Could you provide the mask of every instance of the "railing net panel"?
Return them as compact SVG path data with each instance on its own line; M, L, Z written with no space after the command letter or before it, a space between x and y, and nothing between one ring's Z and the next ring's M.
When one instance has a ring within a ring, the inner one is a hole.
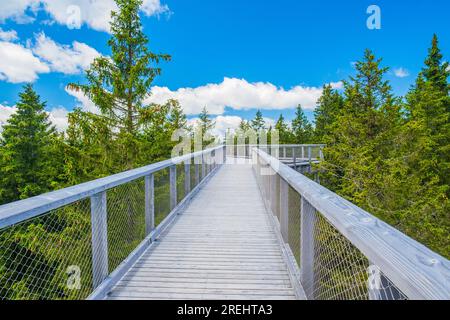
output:
M107 222L108 240L109 272L114 271L120 264L145 238L145 189L144 178L139 179L111 189L107 191Z
M43 215L7 228L0 231L0 300L26 299L31 300L56 300L85 299L92 291L92 261L90 203L88 198L49 212Z

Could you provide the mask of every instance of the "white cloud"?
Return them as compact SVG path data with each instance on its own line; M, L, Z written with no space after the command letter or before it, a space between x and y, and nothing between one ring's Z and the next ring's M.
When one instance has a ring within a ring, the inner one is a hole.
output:
M32 82L38 78L38 73L46 73L50 72L50 68L35 56L30 49L18 44L7 42L0 42L0 80L4 80L11 83Z
M16 0L12 1L0 1L0 22L1 22L9 18L21 23L30 22L34 20L34 18L26 14L26 10L30 10L35 13L39 5L39 1L33 0Z
M401 68L396 68L393 70L396 77L403 78L408 77L410 74L408 70L404 68L400 67Z
M0 104L0 133L1 133L3 125L6 124L6 123L8 119L12 114L16 112L16 110L17 110L15 106L11 107L3 105Z
M58 131L62 132L66 130L68 127L68 117L69 111L66 109L62 107L57 107L48 112L49 116L49 119L52 123L56 127Z
M79 27L84 24L93 29L101 31L109 31L109 24L111 12L117 10L117 6L114 0L13 0L4 0L0 2L0 22L10 18L20 22L26 22L33 21L37 11L44 10L58 23L70 27ZM144 0L141 10L145 15L150 16L157 15L170 12L168 6L161 4L160 0Z
M49 119L52 123L58 130L62 132L68 128L68 112L64 107L59 107L51 110L52 111L47 112L49 116ZM16 112L17 110L16 106L8 106L0 104L0 133L2 132L2 128L6 123L10 116Z
M79 102L77 106L75 106L80 108L84 111L88 111L97 114L99 114L99 110L97 106L86 96L82 92L73 90L66 87L65 91L70 95L74 97L78 100L78 101Z
M178 100L182 106L186 114L198 114L205 105L209 112L213 114L219 115L223 113L226 106L238 110L251 109L255 108L262 109L283 109L296 107L300 103L304 109L315 109L316 103L322 92L322 88L314 87L296 86L288 90L266 82L249 83L245 79L229 78L224 78L224 82L217 84L209 84L194 88L181 88L173 92L169 88L156 86L152 88L151 95L146 102L163 103L169 99L173 98ZM332 86L337 87L342 86L342 83L332 83Z
M33 47L33 51L36 56L40 57L43 61L47 62L53 72L54 71L61 72L65 74L77 74L88 68L94 59L100 55L95 49L83 43L75 41L73 42L72 46L58 44L43 33L40 33L37 37L35 46Z
M4 29L0 28L0 40L6 41L9 42L13 41L18 39L17 32L14 30L8 31L4 31L2 30Z
M338 90L343 88L344 86L343 82L341 81L337 81L339 82L332 82L328 84L331 85L332 89Z
M26 46L19 43L10 42L17 39L17 33L14 31L2 31L0 28L0 40L5 40L0 42L0 80L13 83L34 82L40 73L59 72L66 74L75 74L80 73L89 66L94 59L101 55L95 49L83 43L74 41L71 46L58 44L48 37L43 33L37 34L35 44L29 39Z

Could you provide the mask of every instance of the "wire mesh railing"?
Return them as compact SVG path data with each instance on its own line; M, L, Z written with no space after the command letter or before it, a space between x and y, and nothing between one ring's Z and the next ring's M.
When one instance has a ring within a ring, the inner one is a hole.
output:
M119 279L118 278L137 257L141 249L149 246L159 235L176 214L176 210L192 195L198 185L223 162L225 151L223 146L175 158L105 178L20 201L0 206L0 300L28 299L37 300L64 300L94 298L99 297Z
M289 167L260 148L252 148L252 162L260 189L266 203L279 227L284 244L292 253L293 257L290 262L299 273L293 276L303 289L308 299L327 300L392 300L415 299L450 299L450 262L402 233Z

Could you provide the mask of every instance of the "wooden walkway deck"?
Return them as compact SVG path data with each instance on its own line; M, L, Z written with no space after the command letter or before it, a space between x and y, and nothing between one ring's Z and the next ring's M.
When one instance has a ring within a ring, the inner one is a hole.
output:
M264 206L251 166L242 165L224 165L199 192L155 245L148 249L143 255L118 283L108 295L108 299L250 299L254 300L275 299L296 299L290 280L278 238L272 225L271 220Z

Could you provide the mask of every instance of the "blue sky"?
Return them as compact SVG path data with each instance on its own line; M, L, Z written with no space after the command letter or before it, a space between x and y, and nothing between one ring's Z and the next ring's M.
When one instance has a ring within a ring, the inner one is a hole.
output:
M291 120L297 103L305 101L308 117L312 119L313 100L320 94L320 89L324 83L336 83L353 73L352 62L360 59L365 48L370 48L392 68L387 77L398 95L403 95L413 82L423 63L433 33L437 33L444 56L450 57L450 28L448 17L450 2L446 0L421 1L355 0L340 1L322 0L309 1L299 0L190 0L146 0L142 14L145 33L149 36L151 50L171 54L174 61L162 64L163 74L155 82L155 98L158 103L170 96L180 98L192 118L205 103L226 125L236 125L236 117L253 118L257 108L262 108L264 116L275 119L281 113ZM74 106L89 103L66 92L65 84L75 81L84 82L82 71L96 52L108 56L109 50L106 43L110 35L105 31L104 10L99 3L108 3L112 1L62 0L56 5L46 0L34 0L16 1L0 3L0 121L17 100L17 95L26 79L34 82L36 89L47 102L49 112L57 107L71 111ZM381 8L381 30L369 30L366 25L367 9L373 3ZM80 8L82 27L73 29L67 26L68 7L75 4ZM16 58L27 52L24 58L34 61L18 63ZM13 49L19 52L12 57L4 58Z

